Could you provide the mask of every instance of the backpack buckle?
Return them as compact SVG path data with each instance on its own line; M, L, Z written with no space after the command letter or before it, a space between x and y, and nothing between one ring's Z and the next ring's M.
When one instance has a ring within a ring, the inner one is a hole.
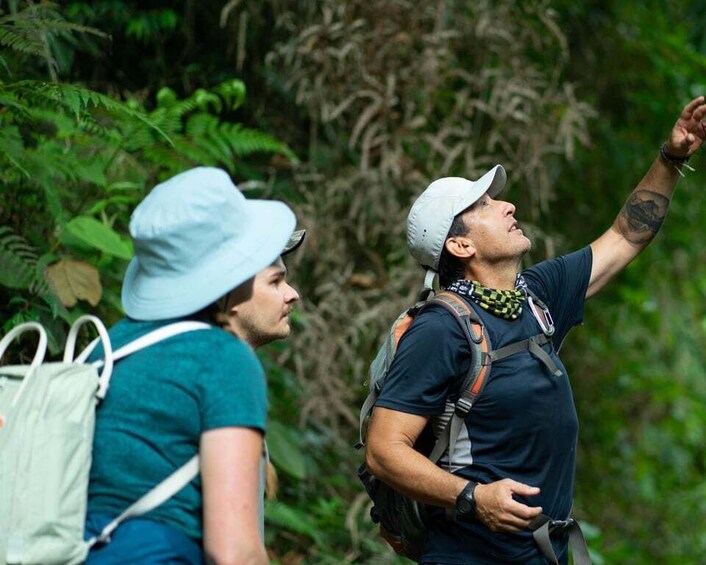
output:
M576 525L576 521L572 518L569 518L565 520L550 520L548 528L550 535L561 534L565 532L570 529Z
M462 418L464 418L470 411L472 407L472 402L464 398L459 398L456 403L455 410L455 414Z

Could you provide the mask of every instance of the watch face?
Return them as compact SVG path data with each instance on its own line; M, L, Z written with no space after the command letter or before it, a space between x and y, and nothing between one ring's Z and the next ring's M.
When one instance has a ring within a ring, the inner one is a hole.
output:
M476 509L476 505L474 497L474 491L477 483L470 482L458 496L456 502L456 511L460 516L471 517L475 516Z

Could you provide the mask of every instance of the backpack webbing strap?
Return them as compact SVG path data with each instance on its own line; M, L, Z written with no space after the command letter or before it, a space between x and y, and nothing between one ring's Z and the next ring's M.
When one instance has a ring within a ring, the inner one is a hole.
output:
M430 305L438 304L450 311L461 326L469 346L471 354L471 365L467 376L460 389L460 396L455 405L453 414L439 436L428 458L436 464L448 448L450 467L457 439L461 432L465 419L486 383L490 371L489 342L482 323L473 309L467 304L465 300L454 293L445 291L438 294L426 304Z
M14 339L26 332L31 331L35 331L39 333L39 337L37 349L29 367L28 372L24 375L22 383L14 396L10 406L14 407L25 390L29 381L35 378L34 370L43 363L46 354L48 339L46 332L42 325L36 322L26 322L11 329L0 341L0 360ZM10 435L5 432L5 436Z
M354 448L359 449L365 445L364 439L367 429L366 417L372 410L376 402L379 395L379 390L376 386L367 396L361 408L359 419L360 424L359 429L359 439Z
M583 533L578 522L572 518L565 520L553 520L548 516L541 514L533 519L529 526L533 533L533 537L539 548L543 556L548 560L551 565L559 565L559 562L554 551L551 541L553 535L568 533L570 547L572 552L574 565L591 565L591 559Z
M89 548L97 544L109 543L111 534L124 521L144 514L159 506L176 494L198 476L200 468L199 455L197 454L132 504L117 517L104 527L100 534L90 539L87 543ZM203 322L193 321L183 321L167 325L148 333L116 350L111 353L112 360L116 361L126 357L136 352L178 335L193 331L211 329L211 325ZM84 363L99 341L95 340L76 359ZM98 368L103 365L104 360L97 360L92 364ZM106 384L106 390L109 383L109 379Z
M195 455L186 463L135 502L109 524L105 526L99 535L92 538L87 542L89 548L100 543L109 543L112 532L125 520L142 515L159 506L177 493L199 474L199 456Z
M402 335L406 332L422 306L424 302L419 302L402 313L395 322L390 336L388 336L371 366L371 373L369 377L372 382L372 367L377 361L380 355L384 353L384 359L389 360L393 358L396 351L397 345ZM368 416L371 412L380 394L381 387L378 381L369 392L361 408L359 416L359 440L354 447L358 449L362 448L365 444L365 437L367 433L368 420ZM386 366L384 370L385 375L390 366Z
M150 332L116 350L110 352L106 359L97 360L91 364L97 368L101 368L106 362L112 363L139 351L175 336L192 331L209 329L214 327L207 323L187 320L166 325ZM112 374L112 370L108 373L104 372L99 379L99 388L96 395L99 400L103 399L107 392ZM84 363L100 341L100 337L92 341L76 358L73 362ZM73 346L69 355L73 356Z
M500 348L489 353L489 356L492 362L508 357L522 351L527 350L547 367L554 376L559 377L562 373L550 356L542 348L542 346L551 342L551 338L543 333L531 337L525 340L519 341Z

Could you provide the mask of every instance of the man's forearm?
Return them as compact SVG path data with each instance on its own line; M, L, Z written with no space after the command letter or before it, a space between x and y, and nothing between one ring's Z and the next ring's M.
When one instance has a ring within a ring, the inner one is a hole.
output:
M384 482L408 496L414 499L428 504L454 509L457 496L469 480L454 475L442 469L411 447L399 443L393 447L388 445L382 454L370 448L370 443L366 455L366 464L370 472Z
M613 227L625 240L639 249L646 247L658 232L666 216L672 195L679 176L677 169L673 165L666 162L662 157L658 156L644 177L630 195L614 222Z

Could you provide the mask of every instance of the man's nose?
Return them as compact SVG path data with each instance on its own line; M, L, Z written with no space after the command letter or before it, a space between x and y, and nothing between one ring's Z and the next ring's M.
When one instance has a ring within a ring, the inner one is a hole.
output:
M287 283L287 291L285 299L286 303L289 303L298 301L300 297L298 293L294 287Z
M515 205L509 202L503 201L501 201L502 208L504 216L505 215L509 215L509 216L513 215L516 209Z

